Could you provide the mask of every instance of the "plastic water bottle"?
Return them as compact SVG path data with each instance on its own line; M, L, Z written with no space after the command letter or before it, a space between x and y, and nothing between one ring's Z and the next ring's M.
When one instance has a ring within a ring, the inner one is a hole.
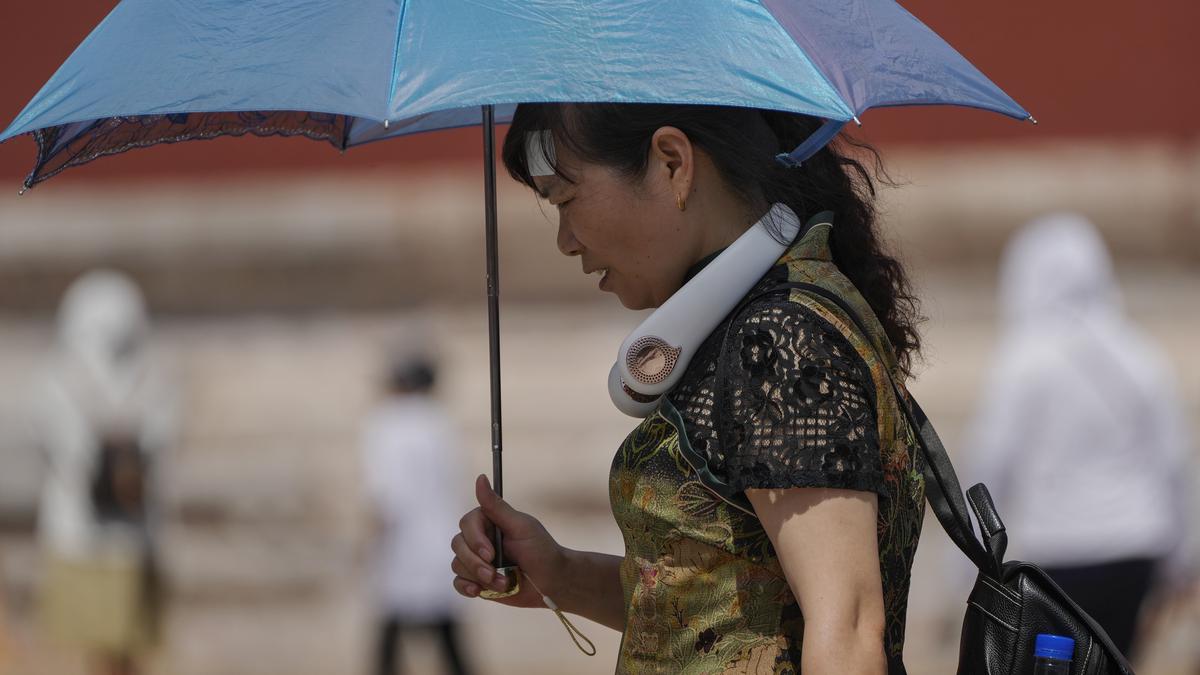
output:
M1034 660L1034 675L1070 675L1075 643L1072 638L1050 634L1038 634L1035 641Z

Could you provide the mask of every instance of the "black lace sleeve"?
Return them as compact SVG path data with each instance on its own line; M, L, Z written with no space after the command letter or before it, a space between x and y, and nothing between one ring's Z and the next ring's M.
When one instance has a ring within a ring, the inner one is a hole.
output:
M715 425L719 449L714 468L731 488L739 492L752 488L827 487L879 492L884 489L871 375L859 354L835 327L807 307L782 300L754 307L742 314L730 328L714 375Z

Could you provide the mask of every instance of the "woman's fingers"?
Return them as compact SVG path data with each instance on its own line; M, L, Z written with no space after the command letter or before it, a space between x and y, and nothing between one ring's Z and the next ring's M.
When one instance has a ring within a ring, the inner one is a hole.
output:
M473 575L467 571L466 565L465 565L456 557L451 559L451 571L455 573L455 575L470 580L474 580Z
M461 533L467 546L483 559L489 561L493 559L494 553L491 543L493 527L481 509L477 508L464 515L459 524Z
M484 584L489 584L493 581L494 573L490 561L482 558L468 545L462 532L452 539L451 548L455 555L452 567L457 575L473 579ZM453 568L455 562L462 568Z
M456 577L453 581L453 586L458 593L466 597L473 598L478 597L481 589L477 583L461 577Z
M457 558L453 558L451 564L451 569L457 577L461 578L467 581L479 584L478 573L477 569L473 571L465 564Z
M459 577L477 584L497 590L503 590L506 584L505 580L495 573L493 568L486 564L480 564L471 568L471 563L467 563L456 557L451 561L451 570Z
M455 588L462 594L473 597L479 593L482 588L489 587L494 590L506 590L506 581L495 574L491 566L481 565L471 568L471 563L462 561L458 556L451 560L451 569L456 576L456 582L461 581L461 584L455 582Z

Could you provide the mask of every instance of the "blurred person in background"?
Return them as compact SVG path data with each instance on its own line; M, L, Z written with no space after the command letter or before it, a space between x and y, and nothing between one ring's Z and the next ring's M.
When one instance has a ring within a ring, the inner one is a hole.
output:
M159 527L157 480L162 454L171 442L174 429L173 391L162 364L151 355L149 324L141 292L129 278L115 271L99 270L87 273L71 285L60 304L57 323L58 337L35 392L38 439L48 465L38 513L38 538L44 562L38 596L39 619L53 641L87 650L98 673L122 675L136 674L138 657L155 644L160 602L155 553Z
M1004 327L967 449L967 476L986 483L1006 524L1014 556L1043 565L1052 578L1102 626L1126 655L1135 644L1139 612L1154 586L1171 595L1195 587L1196 571L1194 510L1186 504L1194 485L1184 414L1169 364L1157 346L1125 317L1107 248L1092 224L1081 215L1055 214L1031 222L1009 243L1002 262L999 298Z
M469 673L461 646L458 615L462 602L448 582L453 577L442 554L445 544L456 531L460 502L454 497L459 478L458 455L459 446L453 424L433 395L435 372L433 361L423 357L399 359L389 374L384 395L368 417L362 438L362 458L365 486L374 533L372 569L373 595L376 604L378 635L375 672L379 675L393 675L399 672L401 634L436 633L449 670L457 675Z

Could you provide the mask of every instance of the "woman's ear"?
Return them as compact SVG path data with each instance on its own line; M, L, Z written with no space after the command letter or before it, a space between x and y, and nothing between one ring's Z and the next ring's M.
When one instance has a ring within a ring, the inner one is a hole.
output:
M658 129L654 134L651 141L648 170L661 174L656 177L669 183L673 199L684 205L691 191L695 173L695 158L693 145L685 133L674 127L666 126Z

